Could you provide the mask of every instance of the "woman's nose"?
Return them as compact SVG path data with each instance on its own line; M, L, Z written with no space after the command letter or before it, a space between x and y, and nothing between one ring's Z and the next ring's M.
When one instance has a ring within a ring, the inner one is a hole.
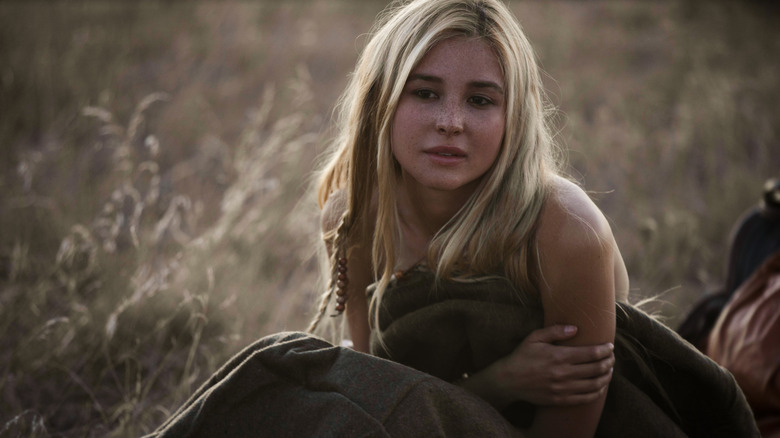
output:
M445 135L455 135L459 134L463 131L464 123L462 110L457 103L451 102L444 102L441 107L437 117L436 126L438 132Z

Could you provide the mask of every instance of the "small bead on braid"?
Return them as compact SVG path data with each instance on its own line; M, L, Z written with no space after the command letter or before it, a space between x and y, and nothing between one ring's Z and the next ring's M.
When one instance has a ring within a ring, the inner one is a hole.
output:
M309 326L307 331L312 334L318 326L322 318L326 315L334 292L337 294L337 303L335 309L336 313L331 316L337 316L342 314L345 309L347 280L347 252L345 248L346 244L345 242L348 238L349 218L346 212L342 216L340 222L333 235L327 237L326 242L334 251L329 259L330 265L332 268L327 288L321 297L320 304L316 314Z
M335 273L336 277L336 284L337 288L336 293L337 296L335 309L336 313L330 316L334 317L341 315L345 309L346 302L348 298L347 289L348 281L347 270L347 258L342 255L338 260L337 268Z

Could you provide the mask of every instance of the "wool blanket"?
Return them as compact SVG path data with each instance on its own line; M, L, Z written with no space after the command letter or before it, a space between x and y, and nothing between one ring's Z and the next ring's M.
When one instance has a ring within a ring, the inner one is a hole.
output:
M616 362L605 405L596 435L600 437L759 437L752 413L732 375L700 352L667 327L640 310L627 304L618 303L615 310L617 323L615 346ZM379 308L378 329L371 335L372 354L399 362L447 381L456 380L465 373L474 373L514 350L526 336L543 325L543 310L539 299L519 291L504 277L494 277L472 281L442 281L437 285L433 273L420 266L391 282ZM527 427L533 420L533 405L517 402L502 413L517 427Z
M370 437L521 437L520 433L487 403L463 389L434 377L400 364L341 347L336 347L321 339L304 333L288 332L262 338L236 355L201 386L183 406L153 433L145 438L168 438L331 437L335 438Z
M465 372L475 372L513 350L530 332L544 324L540 302L514 290L508 280L497 278L472 282L443 282L437 286L431 273L418 268L393 281L379 311L379 330L372 335L372 355L357 352L302 333L283 333L263 338L236 355L209 379L171 418L146 438L201 437L522 437L522 428L532 423L534 407L521 401L513 404L501 413L475 395L451 383ZM618 331L615 351L617 362L596 436L609 437L759 437L750 409L731 375L651 317L628 305L616 306Z

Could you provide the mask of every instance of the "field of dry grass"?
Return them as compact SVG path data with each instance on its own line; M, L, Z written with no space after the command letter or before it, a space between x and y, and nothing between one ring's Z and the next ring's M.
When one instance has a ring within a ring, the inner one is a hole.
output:
M224 359L259 336L281 330L302 330L311 314L317 289L315 246L317 235L316 207L307 192L309 173L328 136L330 112L373 19L386 2L305 0L293 2L5 2L0 5L0 412L0 436L137 436L155 429ZM742 211L756 203L763 180L780 174L779 33L774 28L777 12L759 3L639 2L511 2L535 47L546 73L550 96L558 108L558 140L568 149L572 175L589 190L610 219L631 276L633 300L660 295L659 313L673 327L696 299L722 282L727 232Z

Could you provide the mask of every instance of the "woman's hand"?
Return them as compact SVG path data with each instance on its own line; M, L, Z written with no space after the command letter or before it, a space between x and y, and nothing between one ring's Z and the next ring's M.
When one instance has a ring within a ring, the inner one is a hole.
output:
M510 354L465 380L462 386L481 396L499 409L516 400L523 400L539 406L568 406L592 402L605 392L611 378L614 364L613 346L609 343L591 346L561 346L554 343L567 340L575 336L578 330L575 326L555 325L534 331Z

